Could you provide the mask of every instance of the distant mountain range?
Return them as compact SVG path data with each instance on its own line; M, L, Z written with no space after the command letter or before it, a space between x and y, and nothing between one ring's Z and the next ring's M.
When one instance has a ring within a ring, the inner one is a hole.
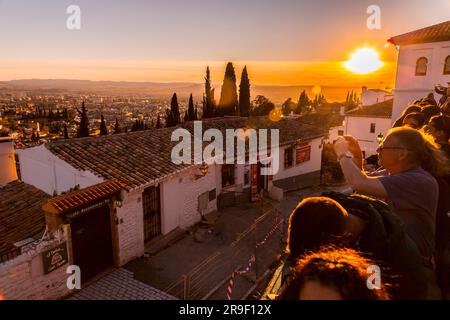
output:
M20 80L4 81L0 82L0 92L11 91L23 91L38 94L62 94L66 93L77 94L84 94L93 93L103 95L146 95L163 98L169 98L175 91L180 100L187 99L191 92L196 100L200 100L204 91L204 84L200 83L176 82L169 83L149 82L104 81L77 80L59 79L24 79ZM251 85L251 94L253 99L257 95L263 95L270 99L276 103L281 103L290 97L296 102L302 90L306 90L310 97L314 96L311 91L313 86L286 86L264 85ZM338 101L344 101L348 90L354 90L359 93L362 88L336 87L327 86L322 88L322 92L329 102ZM215 97L218 102L220 96L220 84L215 84Z

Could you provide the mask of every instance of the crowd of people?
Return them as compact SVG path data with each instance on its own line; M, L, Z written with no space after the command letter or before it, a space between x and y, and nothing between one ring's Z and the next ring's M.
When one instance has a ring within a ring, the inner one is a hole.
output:
M352 194L333 192L325 193L321 196L303 199L289 216L287 244L280 261L281 279L279 286L270 289L265 295L286 300L309 299L357 300L450 299L450 98L446 97L437 103L431 93L425 98L415 101L405 109L377 149L379 169L370 173L363 170L361 150L356 139L349 137L339 137L334 144L334 150ZM372 266L378 267L380 284L375 287L371 284Z

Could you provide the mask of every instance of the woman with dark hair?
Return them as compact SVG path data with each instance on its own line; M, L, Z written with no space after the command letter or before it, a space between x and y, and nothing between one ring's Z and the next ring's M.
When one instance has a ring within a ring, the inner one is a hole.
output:
M438 115L440 115L441 111L441 110L438 106L430 105L426 105L422 107L420 112L423 114L424 118L424 123L427 124L432 117Z
M419 112L421 111L421 107L417 105L413 104L411 105L410 105L403 111L402 115L398 118L397 118L392 127L394 128L403 126L403 121L406 116L407 115L413 112Z
M422 128L424 124L424 116L422 113L418 112L412 112L405 116L405 117L403 120L403 126L408 126L414 129L416 129L418 130Z
M379 284L379 287L370 289L367 284L369 275L371 277L371 266L374 266L374 262L363 257L356 251L344 248L324 247L317 251L309 254L300 259L293 269L293 276L292 280L283 292L280 298L282 300L389 300L389 295L386 289L385 276Z
M351 242L355 235L359 235L364 227L364 223L356 216L350 216L344 208L339 203L332 199L325 197L312 197L302 200L290 215L288 229L288 240L286 250L290 262L294 261L307 251L315 250L324 244Z
M434 138L436 143L440 145L441 149L445 152L448 158L450 159L450 116L442 115L437 116L433 116L430 120L427 127L428 131Z

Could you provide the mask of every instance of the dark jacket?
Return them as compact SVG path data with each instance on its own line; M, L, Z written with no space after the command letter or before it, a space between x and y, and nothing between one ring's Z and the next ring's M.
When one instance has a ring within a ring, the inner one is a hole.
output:
M349 195L333 192L323 194L323 195L332 198L342 205L350 214L353 214L365 220L367 225L355 247L369 258L381 262L388 271L387 276L385 280L393 285L390 292L394 299L426 299L428 289L435 280L434 273L431 261L426 261L421 255L419 250L414 242L407 234L403 223L398 216L394 214L385 202L357 194Z

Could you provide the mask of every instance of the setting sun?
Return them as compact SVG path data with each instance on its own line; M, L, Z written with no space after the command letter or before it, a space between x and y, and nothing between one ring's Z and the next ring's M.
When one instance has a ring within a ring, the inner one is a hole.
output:
M378 52L374 49L365 47L366 48L361 48L355 51L351 56L349 60L344 62L343 64L346 68L348 70L356 74L368 74L376 71L381 68L384 64L379 58Z

